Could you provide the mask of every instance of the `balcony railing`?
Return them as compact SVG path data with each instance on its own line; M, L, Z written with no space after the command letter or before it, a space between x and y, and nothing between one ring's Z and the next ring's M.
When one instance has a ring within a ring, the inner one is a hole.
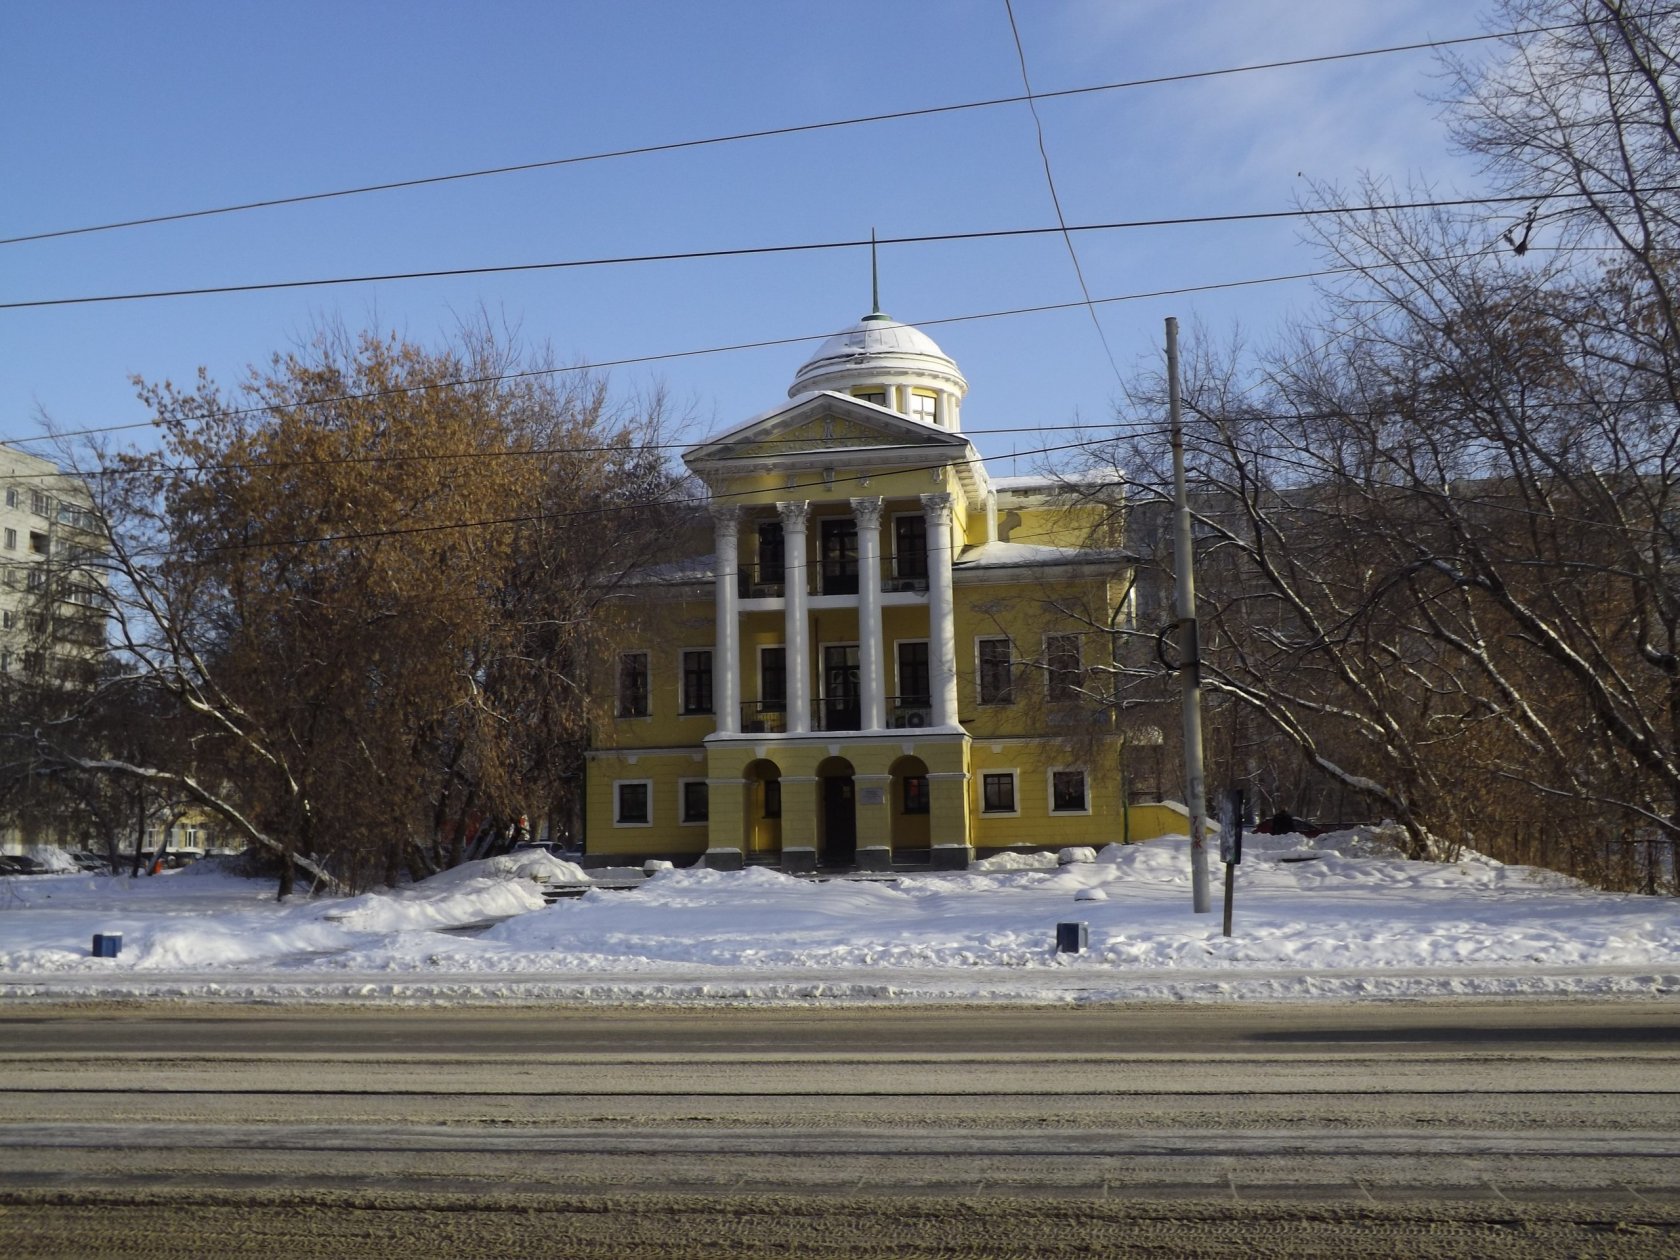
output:
M928 572L925 556L908 555L903 557L886 557L883 562L883 590L890 592L926 592L928 588Z
M861 700L857 697L825 697L813 702L813 731L853 731L862 729L861 714Z
M785 703L773 701L748 701L741 704L741 729L743 733L783 733L787 730Z
M828 561L806 567L807 593L817 595L855 595L859 592L860 572L856 560ZM880 567L880 590L889 593L905 592L926 593L930 582L924 557L884 557ZM739 597L745 599L782 599L786 595L785 574L782 566L741 564L737 570L737 588Z

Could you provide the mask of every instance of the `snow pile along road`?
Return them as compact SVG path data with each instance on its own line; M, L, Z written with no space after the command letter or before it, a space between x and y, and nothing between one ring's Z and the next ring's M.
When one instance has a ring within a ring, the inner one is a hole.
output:
M526 1001L744 1000L1047 1001L1286 999L1547 993L1669 995L1680 991L1680 907L1671 899L1596 893L1553 874L1472 857L1450 864L1404 861L1367 831L1319 837L1251 837L1238 873L1235 935L1222 937L1219 913L1192 914L1187 843L1178 837L1100 850L1095 860L1057 864L1056 854L1000 857L969 873L909 875L892 882L800 879L760 867L732 873L693 869L658 870L634 891L593 890L546 905L540 882L587 883L585 871L540 852L472 863L396 891L275 903L272 889L203 864L149 878L53 874L0 880L0 992L15 998L201 995L245 1000ZM1088 923L1090 951L1076 956L1054 952L1057 922ZM94 932L123 934L118 959L89 957Z

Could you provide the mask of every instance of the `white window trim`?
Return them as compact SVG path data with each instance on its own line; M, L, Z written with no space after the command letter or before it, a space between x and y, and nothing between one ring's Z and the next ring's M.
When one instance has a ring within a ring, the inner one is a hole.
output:
M716 669L718 655L713 645L688 645L678 649L676 655L676 691L675 710L678 717L685 718L715 718L718 695L716 679ZM712 696L713 710L692 712L686 708L684 690L685 683L686 655L692 652L707 652L711 654L713 673Z
M982 768L975 773L979 787L978 816L984 818L1002 818L1019 817L1021 812L1020 778L1018 768ZM1012 782L1012 798L1014 802L1014 809L1009 811L995 810L987 810L985 806L985 777L994 775L1008 775Z
M613 781L613 826L618 827L651 827L653 823L655 804L652 779L624 779ZM648 809L648 818L644 821L626 821L620 818L621 800L620 788L624 786L638 784L645 786Z
M1017 659L1011 638L1007 635L976 635L974 641L974 680L976 703L987 708L1000 708L1009 707L1015 703L1016 695L1016 687L1015 668ZM1010 697L1007 701L983 699L983 673L981 657L981 644L987 642L1004 642L1010 646L1009 661Z
M614 714L617 719L623 721L650 721L654 712L654 692L652 662L654 653L648 648L629 648L620 650L615 657L615 665L621 665L623 656L642 655L646 663L647 681L647 713L639 715L619 714L622 698L619 692L621 673L615 671L614 682Z
M709 810L710 804L708 787L708 819L689 819L686 815L686 786L692 783L708 783L707 779L702 776L692 778L679 778L677 782L676 813L680 826L691 827L706 827L709 823Z
M1076 632L1046 632L1042 636L1041 648L1044 665L1044 695L1047 702L1057 704L1073 704L1079 700L1077 689L1083 687L1086 664L1084 660L1084 636ZM1052 694L1055 670L1052 665L1049 644L1051 639L1070 638L1074 639L1079 661L1078 678L1074 684L1076 694L1066 698L1055 698Z
M1059 817L1088 816L1092 813L1092 787L1090 772L1084 766L1056 766L1047 769L1045 781L1047 792L1046 804L1048 815ZM1070 773L1077 772L1082 776L1084 792L1085 807L1079 810L1055 809L1054 775L1058 773Z

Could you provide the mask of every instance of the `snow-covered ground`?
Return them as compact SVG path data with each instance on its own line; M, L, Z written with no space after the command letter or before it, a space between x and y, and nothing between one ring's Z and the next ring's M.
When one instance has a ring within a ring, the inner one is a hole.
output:
M1317 838L1250 836L1237 878L1234 935L1221 935L1221 865L1212 860L1213 914L1193 914L1187 841L1171 838L1104 849L1093 860L1057 866L1055 855L998 858L966 874L916 874L893 881L804 880L771 871L660 870L632 891L596 889L546 905L538 880L581 884L585 872L540 852L470 864L396 891L275 903L271 882L239 879L212 861L142 879L73 873L0 878L0 996L8 1000L182 998L267 1002L350 1000L405 1003L584 1002L1053 1002L1381 999L1474 995L1578 995L1671 998L1680 993L1680 901L1590 891L1558 875L1473 857L1454 864L1403 861L1361 832ZM1057 954L1057 922L1088 923L1089 952ZM94 933L121 933L118 958L91 957Z

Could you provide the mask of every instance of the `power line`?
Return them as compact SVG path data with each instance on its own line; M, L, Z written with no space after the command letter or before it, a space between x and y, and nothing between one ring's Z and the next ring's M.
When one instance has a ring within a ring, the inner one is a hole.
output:
M859 238L829 241L561 260L544 262L359 275L17 301L0 303L0 310L28 309L425 279L581 269L636 264L735 258L858 249L879 244L923 244L1017 238L1078 232L1092 232L1273 221L1338 215L1517 204L1529 205L1561 199L1579 199L1596 195L1590 192L1557 191L1549 193L1366 204L1115 221L1090 224L923 234L874 239ZM1612 194L1643 195L1680 190L1680 184L1640 189L1613 189Z
M1123 387L1124 382L1105 332L1097 315L1078 255L1068 228L1057 190L1046 145L1043 126L1030 80L1024 49L1010 0L1003 0L1019 63L1023 85L1026 90L1027 102L1035 127L1038 149L1055 214L1084 299L1084 304L1118 383Z
M717 354L823 341L843 330L759 340L710 347L626 357L582 364L490 375L305 400L283 404L266 404L217 412L217 416L229 418L295 408L321 406L451 388L463 388L505 381L599 370ZM1347 266L1142 292L1095 299L1096 304L1120 303L1319 278L1358 271L1361 267ZM924 328L1066 310L1082 306L1080 301L1022 307L913 321L916 327ZM46 435L0 438L0 442L14 446L157 426L155 419L62 431ZM1430 261L1451 261L1456 255Z
M1018 95L740 132L689 140L660 143L314 193L278 197L204 209L171 213L0 238L0 245L18 244L402 189L783 136L1018 104L1033 98ZM1572 23L1342 52L1084 86L1037 94L1040 101L1417 51L1433 50L1571 29L1579 24Z

